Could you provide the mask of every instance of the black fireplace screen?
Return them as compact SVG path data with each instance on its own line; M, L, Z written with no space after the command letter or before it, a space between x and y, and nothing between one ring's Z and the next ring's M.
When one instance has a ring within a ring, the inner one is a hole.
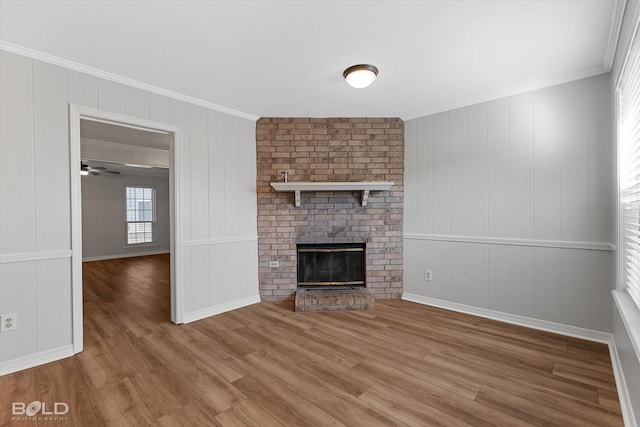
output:
M297 249L297 272L298 286L354 285L359 286L365 286L365 244L298 244Z

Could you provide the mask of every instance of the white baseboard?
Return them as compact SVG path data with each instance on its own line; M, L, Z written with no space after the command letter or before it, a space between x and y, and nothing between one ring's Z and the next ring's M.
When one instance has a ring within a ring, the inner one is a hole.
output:
M531 328L573 337L607 344L611 344L611 334L603 332L547 321L501 312L438 299L407 293L403 293L402 299L413 302L437 307L509 323Z
M162 250L149 251L139 252L131 252L123 254L117 254L100 256L88 257L84 257L81 261L86 262L106 260L124 258L144 256L164 254L170 253L169 250L164 249Z
M38 353L22 357L4 362L0 362L0 376L9 374L34 367L69 357L74 355L73 345L67 345Z
M187 313L184 314L183 319L184 323L188 323L236 309L261 302L260 294L250 296L225 303Z
M626 383L622 367L613 335L611 335L611 341L609 344L609 351L619 399L625 427L638 427L635 421L631 399Z

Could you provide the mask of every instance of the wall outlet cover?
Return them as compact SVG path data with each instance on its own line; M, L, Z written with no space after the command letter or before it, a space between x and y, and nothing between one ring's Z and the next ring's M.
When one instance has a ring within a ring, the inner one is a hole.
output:
M17 314L15 313L0 315L0 332L6 332L18 329L17 328Z

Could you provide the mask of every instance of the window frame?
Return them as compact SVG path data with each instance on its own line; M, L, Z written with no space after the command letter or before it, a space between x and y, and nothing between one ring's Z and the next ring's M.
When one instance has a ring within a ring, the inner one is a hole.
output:
M620 93L621 87L626 78L625 73L628 69L629 60L635 48L640 56L640 19L637 19L634 28L621 70L615 83L614 97L614 116L617 168L616 186L617 190L616 207L617 235L616 267L615 288L612 292L614 302L621 319L628 334L636 356L640 359L640 305L632 297L627 285L625 264L625 249L626 245L625 234L625 216L622 204L623 200L623 190L622 182L624 178L623 173L623 150L622 137Z
M157 193L156 186L148 184L124 184L124 215L125 217L124 228L125 248L129 248L149 246L158 246L157 237ZM152 221L128 221L128 213L127 200L128 202L127 192L129 188L151 189L151 203ZM132 243L129 242L129 224L133 223L151 223L151 241Z

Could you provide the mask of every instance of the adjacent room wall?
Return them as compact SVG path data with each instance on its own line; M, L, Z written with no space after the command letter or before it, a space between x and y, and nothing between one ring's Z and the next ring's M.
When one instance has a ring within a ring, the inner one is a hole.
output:
M90 175L82 177L82 250L83 260L95 260L134 256L138 254L165 253L170 252L169 176L151 176L102 174L98 176ZM137 246L126 246L126 235L125 186L137 186L153 186L156 190L156 243Z
M18 330L0 334L0 374L69 355L72 351L71 316L70 188L69 165L69 103L77 104L180 126L182 130L180 193L181 222L177 225L182 233L185 322L258 300L256 208L255 122L123 85L15 54L2 51L0 55L0 229L0 313L18 313Z
M610 75L604 74L405 122L405 217L404 224L405 294L605 332L611 331L611 301L614 230L614 149L611 126ZM433 270L433 281L424 281L424 270Z

